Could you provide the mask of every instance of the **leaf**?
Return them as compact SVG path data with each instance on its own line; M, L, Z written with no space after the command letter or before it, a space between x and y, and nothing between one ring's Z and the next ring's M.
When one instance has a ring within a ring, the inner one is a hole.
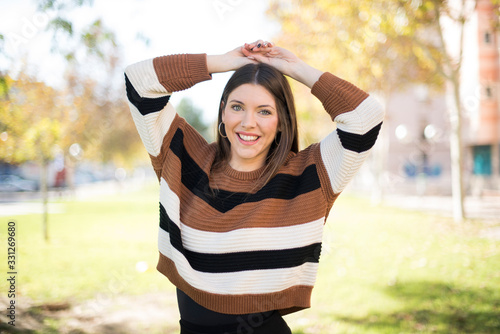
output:
M58 17L49 22L48 27L54 29L55 32L60 31L66 32L69 36L73 36L73 26L71 22L60 17Z

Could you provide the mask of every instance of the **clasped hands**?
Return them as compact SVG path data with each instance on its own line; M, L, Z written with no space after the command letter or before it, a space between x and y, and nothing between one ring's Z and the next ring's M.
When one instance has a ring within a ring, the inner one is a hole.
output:
M276 46L270 42L262 40L258 40L252 43L247 43L222 55L214 56L208 56L208 70L212 73L231 71L236 70L245 65L252 63L265 63L277 69L282 73L311 87L316 81L322 73L322 72L310 66L300 59L292 52L281 47Z

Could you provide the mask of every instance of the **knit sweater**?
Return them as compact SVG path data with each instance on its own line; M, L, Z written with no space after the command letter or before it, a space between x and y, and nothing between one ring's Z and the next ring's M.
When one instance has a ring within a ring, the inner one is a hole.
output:
M255 184L264 169L247 172L236 171L228 164L216 171L211 170L215 157L216 148L214 143L208 143L197 131L178 115L169 100L172 92L186 89L199 82L211 79L207 67L206 54L186 54L158 57L128 66L125 71L126 90L132 116L160 182L160 219L158 240L159 258L157 269L175 285L202 306L221 313L240 314L279 310L283 315L310 307L310 297L316 278L321 248L324 223L335 200L359 169L375 142L382 123L383 111L375 99L355 86L325 71L311 89L337 126L332 125L333 132L320 142L316 143L297 153L290 152L285 163L268 183L256 190Z

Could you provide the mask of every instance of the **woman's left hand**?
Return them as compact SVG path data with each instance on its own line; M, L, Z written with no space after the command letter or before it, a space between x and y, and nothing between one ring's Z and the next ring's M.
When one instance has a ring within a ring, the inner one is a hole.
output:
M276 46L269 42L259 40L249 44L245 43L244 47L241 50L246 57L257 62L266 63L280 71L282 73L296 80L301 82L310 87L317 81L323 72L309 65L303 61L292 52L286 49Z
M259 62L266 63L274 67L284 74L293 77L294 69L298 66L301 61L294 53L283 48L275 46L270 42L260 40L243 46L242 51L244 55Z

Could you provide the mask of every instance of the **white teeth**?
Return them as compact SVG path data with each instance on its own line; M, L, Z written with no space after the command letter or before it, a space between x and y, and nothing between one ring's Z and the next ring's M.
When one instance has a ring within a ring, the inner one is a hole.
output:
M247 141L254 141L258 139L260 137L256 136L250 136L239 134L238 135L242 140Z

